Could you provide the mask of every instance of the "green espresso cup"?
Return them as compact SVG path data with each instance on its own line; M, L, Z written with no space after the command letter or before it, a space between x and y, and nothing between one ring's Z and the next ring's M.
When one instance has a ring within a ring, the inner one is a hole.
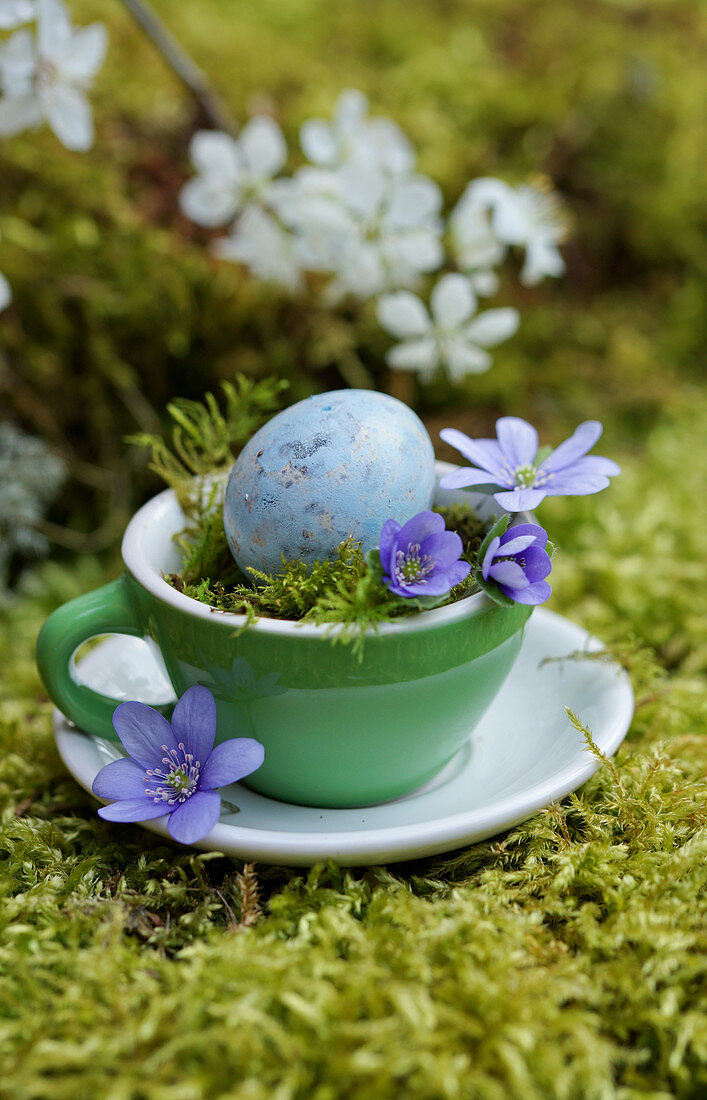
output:
M184 527L184 516L172 491L164 491L141 508L130 521L121 546L126 572L118 579L57 609L44 624L37 643L37 662L49 694L66 716L86 733L116 740L111 717L118 702L76 681L73 656L81 643L101 634L125 634L154 639L177 697L194 684L206 685L214 694L217 708L217 741L243 736L257 738L265 748L265 764L244 781L252 789L278 800L324 807L351 807L377 803L404 795L431 780L460 749L500 689L520 649L523 628L533 609L526 606L500 607L481 592L450 605L384 624L366 634L361 659L349 645L332 643L333 628L264 618L246 627L244 617L216 611L176 591L162 577L180 566L173 536ZM492 499L481 495L437 490L439 505L461 500L473 504L481 516L499 510ZM454 467L438 462L438 477ZM169 716L173 704L159 708Z

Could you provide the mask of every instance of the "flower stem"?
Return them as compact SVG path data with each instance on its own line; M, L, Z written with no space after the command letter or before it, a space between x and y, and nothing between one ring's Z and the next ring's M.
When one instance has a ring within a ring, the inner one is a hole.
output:
M204 73L194 62L144 0L122 0L122 2L177 76L193 95L204 116L214 128L233 134L236 129L220 98L213 89Z

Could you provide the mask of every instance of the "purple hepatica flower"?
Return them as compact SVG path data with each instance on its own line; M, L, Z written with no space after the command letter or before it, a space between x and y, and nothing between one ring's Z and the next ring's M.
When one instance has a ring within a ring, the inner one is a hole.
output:
M517 603L535 605L546 601L551 593L551 587L544 579L551 571L551 560L545 548L547 544L547 534L543 528L534 524L521 524L510 528L503 533L492 538L485 552L481 566L481 575L484 582L494 581L505 596Z
M592 494L608 487L610 477L620 473L620 467L608 458L586 455L602 434L602 424L596 420L581 423L572 436L548 454L538 453L538 436L536 430L524 420L513 417L503 417L496 422L497 440L484 439L472 440L457 429L445 429L439 434L443 440L458 450L475 465L457 470L443 476L439 485L445 489L475 486L493 491L494 499L505 509L513 512L536 508L548 496Z
M439 597L445 595L456 585L467 577L471 568L468 562L459 561L463 548L462 540L457 533L446 530L443 516L424 510L402 525L391 519L385 522L381 533L379 553L384 575L383 582L393 594L404 597Z
M113 715L113 725L129 756L115 761L102 768L93 782L93 793L99 797L118 800L97 810L100 817L111 821L140 822L169 814L168 831L175 840L189 845L207 835L218 821L222 801L215 789L237 781L259 768L264 760L264 747L252 738L233 738L214 747L216 727L216 710L213 696L207 688L197 685L188 689L175 706L170 723L152 707L132 701L119 704Z

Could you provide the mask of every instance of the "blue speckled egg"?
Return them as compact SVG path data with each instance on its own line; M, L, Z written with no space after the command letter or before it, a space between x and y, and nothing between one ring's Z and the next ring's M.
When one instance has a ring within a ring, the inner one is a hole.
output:
M431 506L434 486L434 453L430 438L420 419L405 405L391 396L365 390L340 390L308 398L279 413L254 435L231 468L224 504L224 526L230 549L242 571L250 566L269 573L280 572L283 560L299 559L307 563L332 557L341 542L350 535L362 541L364 552L378 544L382 526L389 517L402 522Z

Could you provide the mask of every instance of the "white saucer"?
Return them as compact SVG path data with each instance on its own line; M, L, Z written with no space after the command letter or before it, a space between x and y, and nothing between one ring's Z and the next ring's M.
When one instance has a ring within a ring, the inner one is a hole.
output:
M235 783L221 792L224 799L239 806L238 814L225 809L217 826L196 847L255 861L306 866L327 858L348 866L418 858L447 851L496 835L583 784L599 766L565 715L567 705L591 728L595 742L608 756L614 753L628 731L633 712L633 692L627 675L615 665L597 660L570 660L540 665L544 658L600 649L601 644L576 625L553 612L537 608L529 622L517 662L496 700L466 745L432 782L405 798L370 807L343 810L305 807L272 800ZM77 666L80 679L107 694L157 703L174 696L147 642L118 634L98 643ZM85 735L56 710L53 718L59 754L74 777L88 791L99 769L120 754L113 743ZM167 837L164 817L140 826Z

